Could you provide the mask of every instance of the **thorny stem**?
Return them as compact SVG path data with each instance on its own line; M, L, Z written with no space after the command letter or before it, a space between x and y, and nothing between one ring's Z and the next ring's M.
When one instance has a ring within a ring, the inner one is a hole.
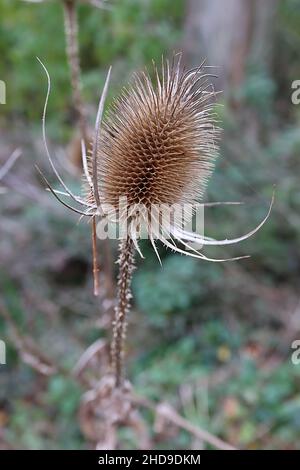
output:
M124 377L123 365L124 347L124 343L126 335L127 323L127 315L129 311L132 296L131 291L132 274L134 269L134 246L130 237L128 237L121 241L119 249L119 266L118 289L117 304L115 310L115 319L113 325L113 334L111 351L113 372L115 379L115 387L121 387Z

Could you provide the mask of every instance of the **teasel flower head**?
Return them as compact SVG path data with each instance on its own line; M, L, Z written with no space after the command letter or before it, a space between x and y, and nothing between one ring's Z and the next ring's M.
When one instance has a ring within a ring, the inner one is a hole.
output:
M102 191L102 200L104 204L113 207L120 217L119 208L121 198L126 198L127 209L127 218L130 222L132 237L136 227L146 224L149 238L153 240L159 235L152 231L155 224L153 219L155 207L159 218L161 206L172 208L176 204L193 204L201 197L213 168L213 163L217 153L217 144L218 130L214 122L212 106L213 91L208 88L207 76L201 68L188 72L180 71L180 61L171 65L162 63L161 76L154 65L155 80L153 84L147 72L136 75L133 84L122 92L121 96L115 101L109 111L103 127L99 149L97 175Z
M201 196L213 167L213 163L217 152L216 144L218 132L213 120L212 100L214 93L207 88L206 75L201 68L190 72L180 72L179 63L170 67L168 63L162 65L161 78L155 66L156 77L154 85L146 72L136 75L133 85L123 91L122 95L113 104L104 123L99 151L99 166L98 173L101 184L104 201L117 208L121 197L127 197L129 207L142 204L149 210L153 204L163 204L192 203Z
M192 244L228 244L229 240L217 241L198 234L187 232L184 228L191 219L194 211L202 197L213 168L218 152L218 142L220 133L214 109L216 95L210 81L211 75L203 63L197 68L188 71L181 68L181 55L177 55L171 63L162 60L160 71L153 63L153 81L147 71L136 74L133 83L123 90L119 98L115 99L108 112L98 136L98 143L94 145L94 159L89 159L88 167L100 191L98 195L98 204L95 196L94 185L89 185L88 202L96 206L101 206L103 213L108 216L112 215L120 224L126 222L125 226L136 248L142 256L138 243L141 227L146 228L147 234L158 257L155 240L159 240L173 250L196 257L209 260L205 255L196 250ZM180 212L180 221L175 208L184 206L185 210ZM169 208L168 217L164 220L162 212ZM119 203L125 199L125 207ZM245 237L230 241L236 242ZM177 241L183 248L178 246Z
M181 54L171 62L162 60L161 70L154 63L153 72L155 77L152 81L147 71L136 74L133 83L123 90L119 98L114 100L102 122L104 108L111 72L110 67L99 103L91 155L87 155L84 143L82 141L82 154L84 173L85 189L83 197L74 195L65 184L56 169L47 147L45 127L45 118L50 88L50 78L45 66L41 63L47 75L48 81L48 91L44 111L44 122L43 131L46 150L50 164L65 192L55 191L43 177L49 189L64 205L82 215L90 218L98 216L126 226L126 234L142 257L139 245L140 230L143 225L158 257L155 240L159 240L166 246L177 252L209 261L226 261L207 257L194 246L196 245L227 245L237 243L250 237L261 228L269 216L274 200L273 195L267 214L254 229L242 236L233 239L217 240L186 230L185 218L190 219L196 203L200 201L214 166L214 162L218 153L218 143L220 131L217 125L214 110L215 93L210 83L210 75L203 63L197 68L187 71L181 67ZM70 196L81 208L71 206L60 198L61 194ZM171 209L166 224L162 221L161 207ZM187 206L188 210L181 212L179 222L174 207ZM245 258L241 256L230 260Z

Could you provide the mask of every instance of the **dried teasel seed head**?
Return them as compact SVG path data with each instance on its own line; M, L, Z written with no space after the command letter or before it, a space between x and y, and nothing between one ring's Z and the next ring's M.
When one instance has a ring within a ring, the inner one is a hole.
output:
M208 81L209 76L203 66L187 72L180 69L180 58L170 65L163 62L160 74L154 64L155 79L152 81L148 73L144 72L136 75L133 85L123 91L120 97L115 100L108 113L102 128L98 159L99 164L98 177L103 202L111 205L117 209L121 197L126 197L128 206L143 205L148 209L155 204L169 204L194 203L202 194L213 168L213 163L217 153L217 140L219 131L215 124L215 116L213 112L213 104L214 92Z
M99 105L92 156L87 162L85 174L88 185L88 195L89 215L97 214L108 216L112 216L111 220L124 222L125 217L126 234L132 239L135 247L142 257L138 244L141 227L146 227L147 234L158 257L154 239L159 239L164 245L180 253L211 261L223 261L227 259L216 259L208 258L192 245L227 245L237 243L248 238L258 231L269 217L274 199L274 194L267 214L257 227L241 237L231 239L217 240L186 230L214 166L214 161L218 153L218 141L220 130L217 126L214 110L215 93L210 83L211 74L207 73L203 63L200 67L187 71L181 69L179 54L178 59L174 58L171 67L168 61L162 63L160 74L154 63L154 81L146 71L136 75L134 82L130 87L124 89L120 97L113 102L100 129L104 102L110 74L109 70ZM166 222L162 215L166 206L170 208L171 217ZM177 219L175 206L189 209ZM230 258L230 260L237 260L245 257ZM183 249L178 247L177 243L184 245ZM123 203L125 199L125 210L123 215ZM107 211L102 207L110 207Z
M247 239L256 233L266 222L271 212L274 201L274 192L266 215L256 227L244 235L232 239L216 240L182 228L182 219L178 221L175 214L166 224L159 222L159 232L156 224L152 224L153 206L193 205L202 194L208 177L212 170L217 150L216 143L219 131L215 126L211 99L214 94L207 83L210 75L204 73L203 67L186 72L180 70L180 59L170 67L168 62L162 64L161 77L154 65L156 78L154 85L146 73L137 75L133 86L122 94L109 111L106 122L101 126L104 103L107 92L111 69L109 69L99 104L91 155L87 157L84 142L82 142L82 153L85 187L85 198L75 195L66 185L56 168L48 147L46 137L46 115L51 86L50 76L44 64L38 59L47 77L48 85L43 114L43 139L48 160L54 173L65 191L54 190L39 168L37 168L50 192L66 207L76 213L94 219L97 215L117 221L121 221L122 213L118 213L120 200L126 198L125 216L129 222L125 235L133 241L134 246L142 256L138 244L140 225L145 222L148 236L158 257L154 239L158 239L166 246L180 253L210 261L226 261L226 259L213 259L205 256L193 245L231 245ZM64 201L61 196L69 196L79 208ZM135 211L135 205L146 207L146 213L139 208ZM183 250L177 246L177 241L184 246ZM105 211L107 204L114 209ZM247 257L243 256L229 259L235 260ZM148 216L150 211L151 224ZM155 209L155 221L157 214Z

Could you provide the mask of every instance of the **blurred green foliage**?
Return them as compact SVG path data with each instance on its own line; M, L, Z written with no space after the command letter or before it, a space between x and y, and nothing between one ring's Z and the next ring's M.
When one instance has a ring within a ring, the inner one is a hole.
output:
M251 239L237 247L207 249L207 254L216 258L249 254L253 257L230 267L186 258L159 247L164 262L161 268L148 242L143 243L144 261L139 260L133 283L134 309L129 320L129 374L139 394L154 400L169 400L188 419L240 447L253 448L298 448L300 436L299 369L290 362L290 342L284 338L288 324L286 316L298 293L300 267L299 194L300 107L290 104L290 81L300 78L300 46L300 9L298 0L280 1L276 35L276 53L271 76L250 67L242 88L231 92L244 104L244 110L236 114L225 101L217 110L224 128L221 155L206 195L207 201L238 201L246 203L240 206L223 206L205 209L205 233L220 239L238 236L252 229L266 215L274 183L276 187L276 202L267 224ZM1 195L5 218L13 211L22 228L19 233L7 231L0 239L1 254L8 258L7 269L0 271L0 280L4 300L15 322L23 332L30 332L56 360L70 370L84 349L97 339L105 335L105 330L97 323L99 306L91 297L92 283L89 275L91 262L89 233L85 224L75 225L76 220L64 212L47 211L36 203L25 204L22 198ZM0 78L8 82L8 101L0 121L8 130L19 120L25 123L26 132L39 124L46 86L45 78L34 56L39 56L46 64L53 79L49 113L50 133L57 143L68 137L72 127L71 96L65 53L62 8L57 1L28 5L20 1L3 0L0 4ZM83 5L79 7L81 56L85 99L95 106L109 64L114 64L110 97L128 81L133 71L169 54L180 40L185 4L184 0L114 0L112 11L99 11ZM3 415L8 421L5 437L9 444L31 449L87 447L78 427L77 413L81 391L71 379L60 373L46 382L24 365L10 340L8 350L8 363L0 377L0 421ZM158 447L183 448L191 445L190 436L180 431L158 443ZM121 434L127 447L135 447L134 435L123 429ZM38 156L33 144L28 151L26 165ZM9 339L10 327L0 320L1 332ZM152 426L153 415L145 413L145 420Z
M48 68L52 81L52 90L50 102L50 134L60 135L70 123L71 98L68 67L66 63L63 10L59 2L51 1L40 4L32 4L16 0L3 0L0 5L1 28L0 33L0 77L8 84L6 113L10 113L15 117L27 118L30 123L39 123L46 86L44 73L36 60L38 56ZM79 36L83 75L84 93L87 102L95 105L104 82L105 75L109 65L114 64L112 83L115 87L126 84L131 75L131 71L151 64L152 59L160 61L162 54L166 55L179 38L178 31L183 12L183 0L116 0L110 10L99 10L87 5L79 5Z

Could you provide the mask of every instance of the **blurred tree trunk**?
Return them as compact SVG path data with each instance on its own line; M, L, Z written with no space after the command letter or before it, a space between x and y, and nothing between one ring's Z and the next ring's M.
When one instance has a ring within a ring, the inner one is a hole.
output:
M240 87L244 80L247 64L254 64L268 74L272 61L272 36L275 23L274 19L277 7L277 0L186 0L186 19L184 29L183 49L189 66L194 66L200 63L203 58L207 58L207 63L218 67L215 72L219 77L216 85L218 89L228 90L230 88Z

